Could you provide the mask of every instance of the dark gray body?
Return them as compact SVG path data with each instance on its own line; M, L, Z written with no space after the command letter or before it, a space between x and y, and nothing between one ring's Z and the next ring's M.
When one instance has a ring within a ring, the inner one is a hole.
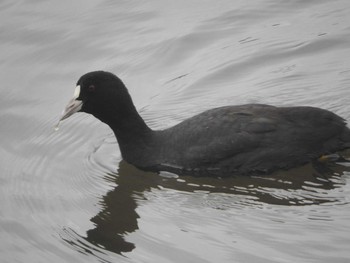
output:
M276 107L267 105L251 104L250 105L230 106L212 109L188 119L171 128L160 131L155 131L150 138L137 147L139 155L134 159L126 153L125 160L142 168L150 168L156 170L168 170L180 173L194 173L210 175L231 173L246 174L267 173L279 169L286 169L306 163L316 159L322 155L327 154L350 147L350 132L343 119L331 112L322 109L309 107Z

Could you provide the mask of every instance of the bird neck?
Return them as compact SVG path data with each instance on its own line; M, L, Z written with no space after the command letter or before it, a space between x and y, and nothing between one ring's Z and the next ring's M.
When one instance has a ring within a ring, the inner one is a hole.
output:
M148 148L152 144L152 140L154 132L152 129L150 129L134 107L130 109L122 115L114 115L113 119L107 123L113 131L117 139L123 159L124 159L130 163L134 163L134 160L140 159L140 156L137 156L143 151L139 151L145 147Z

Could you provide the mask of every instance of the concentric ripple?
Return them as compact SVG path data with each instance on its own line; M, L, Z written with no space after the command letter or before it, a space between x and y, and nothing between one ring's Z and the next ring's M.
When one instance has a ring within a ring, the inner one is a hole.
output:
M348 165L339 164L316 167L310 165L261 177L236 177L223 179L182 177L172 174L145 173L122 161L115 138L109 128L89 116L77 114L62 122L58 131L53 131L60 112L72 94L78 77L88 71L101 69L113 72L122 78L146 122L153 128L165 128L209 108L230 104L259 103L278 105L307 105L330 109L350 122L349 94L350 76L348 57L350 44L349 1L284 1L268 0L246 1L161 1L71 1L68 6L59 2L2 0L0 6L1 33L0 72L0 158L0 248L0 262L76 262L80 263L113 262L249 262L269 263L292 262L349 262L350 174Z

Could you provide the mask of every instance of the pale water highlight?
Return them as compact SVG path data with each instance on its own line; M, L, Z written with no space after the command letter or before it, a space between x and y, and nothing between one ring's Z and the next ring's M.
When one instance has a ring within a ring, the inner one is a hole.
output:
M86 114L78 113L66 120L63 126L57 122L57 115L72 96L77 78L88 71L105 70L117 74L125 82L141 115L154 130L169 127L195 114L214 107L250 103L261 103L279 106L314 106L331 110L350 122L350 62L350 3L344 0L328 1L281 1L267 0L245 1L159 1L94 1L54 2L8 1L1 1L0 70L1 87L0 194L0 254L1 262L178 262L267 262L349 262L350 192L350 169L343 164L307 165L291 170L260 177L234 177L226 179L183 177L172 174L145 173L122 161L118 145L112 132L107 126Z

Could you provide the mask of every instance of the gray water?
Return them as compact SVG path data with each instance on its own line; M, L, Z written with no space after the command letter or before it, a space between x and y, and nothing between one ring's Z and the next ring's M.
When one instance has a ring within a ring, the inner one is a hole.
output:
M92 70L102 69L116 73L126 83L137 107L148 124L154 129L167 127L206 109L222 105L248 103L266 103L276 105L306 105L320 107L333 111L350 122L350 2L346 0L289 1L265 0L243 1L222 0L82 1L27 1L3 0L0 4L0 121L0 168L0 262L237 262L350 262L350 168L337 164L317 170L310 165L264 177L237 177L222 179L180 177L164 173L160 175L139 171L121 160L119 148L110 128L87 114L77 114L63 123L56 133L53 128L63 108L72 95L76 82L81 75Z

